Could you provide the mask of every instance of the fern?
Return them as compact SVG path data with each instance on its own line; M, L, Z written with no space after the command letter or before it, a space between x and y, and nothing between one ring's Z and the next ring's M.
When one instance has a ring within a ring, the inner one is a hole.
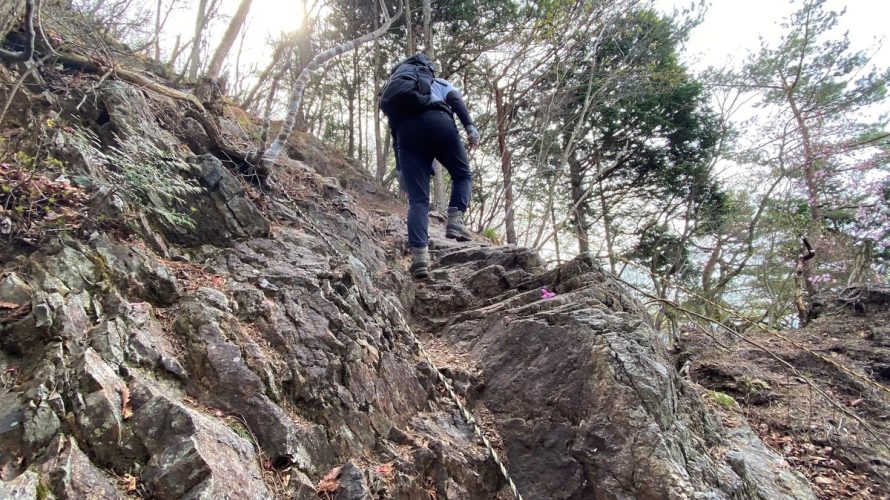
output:
M189 163L179 154L170 148L163 147L142 138L126 125L122 135L114 133L115 145L103 146L94 131L80 127L74 127L70 133L80 153L101 167L106 175L101 180L111 185L114 191L132 206L146 213L160 217L172 224L194 228L194 221L189 213L183 210L187 205L188 196L203 191L196 181L185 176L198 168Z

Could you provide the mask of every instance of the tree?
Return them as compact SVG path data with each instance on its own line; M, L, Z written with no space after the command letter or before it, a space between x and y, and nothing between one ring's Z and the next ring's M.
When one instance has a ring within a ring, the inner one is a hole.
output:
M221 72L223 63L228 55L244 24L251 6L252 0L241 0L238 8L235 14L232 18L223 36L208 65L205 76L211 79L217 79Z
M188 76L191 80L195 80L198 74L200 62L200 53L204 32L209 16L207 8L207 0L199 0L195 23L194 35L193 36L188 68Z
M889 136L885 122L867 119L862 111L885 97L890 71L870 68L866 53L852 51L847 36L833 37L833 31L843 13L825 10L825 0L809 0L785 23L786 34L775 48L764 45L758 54L748 60L743 70L736 75L736 85L760 94L762 108L770 114L770 120L778 125L773 129L777 141L780 135L789 146L782 152L804 200L801 209L806 221L797 230L802 242L796 281L800 296L798 312L802 324L808 320L808 310L814 299L817 282L825 282L817 268L832 262L832 246L836 249L844 245L838 241L838 219L849 219L852 211L863 205L849 207L849 199L858 197L856 192L837 193L841 185L864 172L886 169L887 159L885 151ZM807 258L812 253L816 259Z
M259 171L261 175L268 175L293 130L300 107L303 94L312 74L329 61L346 52L362 45L381 36L389 30L395 20L401 16L402 8L401 3L395 15L390 16L384 2L380 0L381 10L383 11L384 21L376 30L336 46L324 52L317 54L301 72L292 89L287 114L279 132L275 139L265 152L262 157Z
M550 152L561 157L560 164L567 166L569 205L566 209L580 252L591 251L590 234L594 221L603 221L603 237L610 265L615 268L615 227L621 217L628 217L636 221L633 226L665 226L674 216L694 222L702 209L719 202L719 191L710 174L710 161L717 139L715 119L705 103L702 85L691 78L677 61L677 44L684 32L671 21L647 9L614 13L603 25L602 32L579 48L580 55L577 63L565 69L562 78L569 83L557 88L560 96L559 132L550 139L554 144ZM694 224L679 225L684 228L684 242L693 232ZM639 242L625 241L624 248L633 248ZM545 244L549 237L537 241L538 246ZM560 77L553 75L552 82L558 82ZM659 229L655 234L669 234Z

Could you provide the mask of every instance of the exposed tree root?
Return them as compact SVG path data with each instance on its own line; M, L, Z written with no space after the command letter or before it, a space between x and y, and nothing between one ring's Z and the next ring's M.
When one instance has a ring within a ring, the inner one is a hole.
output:
M0 59L4 60L11 63L16 62L25 62L31 60L34 54L35 48L35 6L33 0L27 0L25 8L25 31L26 40L25 47L20 51L8 51L0 48Z

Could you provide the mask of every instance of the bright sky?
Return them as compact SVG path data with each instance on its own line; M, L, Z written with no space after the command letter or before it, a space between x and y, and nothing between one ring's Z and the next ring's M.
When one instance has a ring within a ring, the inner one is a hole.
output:
M242 55L242 67L246 64L255 64L261 68L267 64L272 52L268 43L282 33L294 30L299 27L303 14L303 0L253 0L247 20L247 30L243 31L244 43ZM185 41L193 35L198 2L194 0L189 7L175 12L170 17L165 32L169 33L164 43L171 48L176 35L180 34ZM237 9L241 0L221 0L220 13L225 16L225 20L218 20L211 26L212 30L210 48L214 49L226 28L229 20ZM231 64L236 56L240 37L225 64Z
M768 42L777 42L782 34L781 21L803 4L802 0L789 1L785 0L707 0L708 8L701 25L693 29L683 58L692 70L701 71L710 66L718 67L739 64L749 52L756 50L760 46L759 37L763 37ZM890 67L890 56L888 20L890 16L890 0L829 0L827 4L828 9L839 11L846 8L846 12L839 20L839 34L848 31L852 46L856 49L866 49L883 45L875 55L874 62L883 67ZM665 11L690 5L691 0L654 0L655 6Z
M800 6L803 0L705 0L709 6L702 24L693 30L684 55L685 62L696 72L711 66L721 67L727 64L739 64L746 54L759 48L759 36L770 42L777 41L781 35L780 24L783 18ZM854 49L878 48L874 60L879 66L890 67L890 29L886 26L890 15L890 0L829 0L828 7L835 10L846 8L847 12L840 20L840 31L848 30ZM297 29L302 17L302 0L254 0L248 20L249 25L245 40L242 61L250 61L261 67L266 64L265 58L271 54L266 43L282 32ZM197 2L192 2L190 8L178 11L171 18L169 28L174 32L182 33L186 39L192 33ZM654 6L665 11L691 5L693 0L653 0ZM223 0L221 12L227 16L233 14L240 0ZM226 23L218 21L213 27L215 40L222 35Z

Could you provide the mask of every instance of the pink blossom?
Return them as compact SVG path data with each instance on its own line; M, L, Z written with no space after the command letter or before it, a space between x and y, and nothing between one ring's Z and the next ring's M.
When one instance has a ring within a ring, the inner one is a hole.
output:
M825 283L827 284L835 282L834 278L832 278L830 274L825 273L825 274L811 276L809 279L810 283L815 284Z
M545 288L541 288L541 299L543 300L552 298L556 296L556 293L550 291Z

